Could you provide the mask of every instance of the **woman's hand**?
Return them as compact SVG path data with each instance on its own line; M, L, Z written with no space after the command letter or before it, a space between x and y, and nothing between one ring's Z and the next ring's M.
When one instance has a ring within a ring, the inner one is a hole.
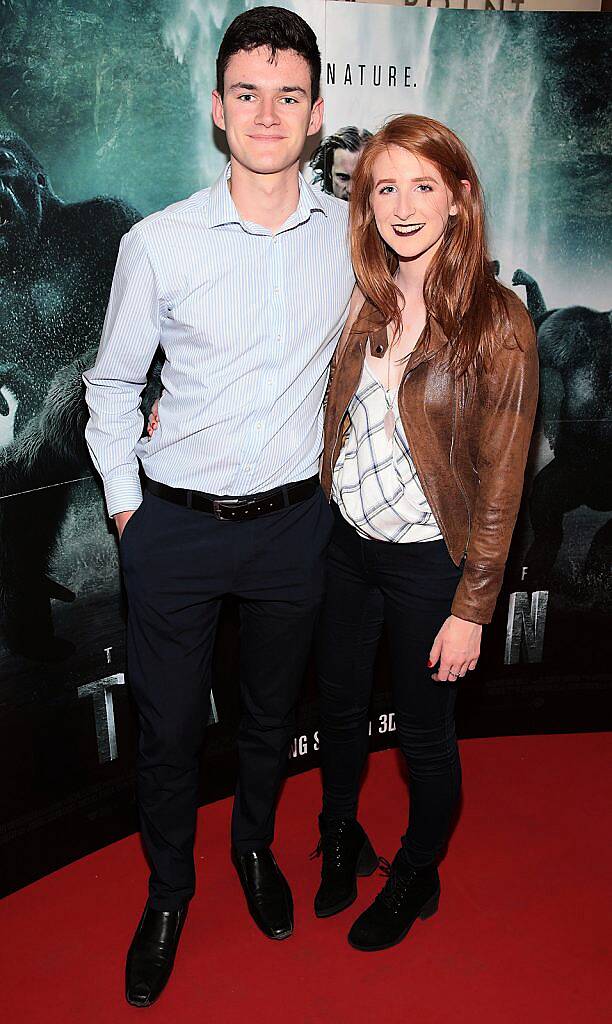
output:
M480 652L482 625L464 620L451 614L445 621L434 640L429 657L428 667L432 668L439 662L439 666L432 676L432 680L453 682L458 678L465 676L466 672L475 669Z
M147 430L147 434L152 438L153 433L157 428L159 424L158 409L158 398L154 403L152 407L148 420Z

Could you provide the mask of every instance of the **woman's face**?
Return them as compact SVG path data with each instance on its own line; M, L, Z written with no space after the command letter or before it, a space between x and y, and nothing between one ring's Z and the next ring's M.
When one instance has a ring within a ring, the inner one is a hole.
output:
M396 145L391 145L377 157L373 165L373 186L370 201L377 228L381 236L400 258L413 260L428 254L430 258L439 246L449 217L456 214L457 209L450 191L445 185L437 168L432 163Z

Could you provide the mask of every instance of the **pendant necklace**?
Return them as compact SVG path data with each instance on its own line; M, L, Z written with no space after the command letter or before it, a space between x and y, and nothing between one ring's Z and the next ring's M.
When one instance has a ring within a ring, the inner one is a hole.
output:
M393 408L393 399L391 399L391 404L388 404L388 408L384 418L384 423L385 435L388 441L391 441L395 430L395 416ZM390 343L388 351L387 387L385 394L386 402L389 403L390 387L390 370L392 346Z

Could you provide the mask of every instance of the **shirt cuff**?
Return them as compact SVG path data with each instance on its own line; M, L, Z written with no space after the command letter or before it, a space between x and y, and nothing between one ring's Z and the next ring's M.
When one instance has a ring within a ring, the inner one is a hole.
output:
M110 479L104 482L105 497L109 516L112 517L118 513L126 511L135 511L142 502L142 489L137 471L135 475Z

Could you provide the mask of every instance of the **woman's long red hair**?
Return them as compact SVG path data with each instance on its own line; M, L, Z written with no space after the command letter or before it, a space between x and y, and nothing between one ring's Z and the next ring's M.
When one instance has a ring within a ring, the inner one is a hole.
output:
M428 314L438 322L451 344L449 363L459 375L480 365L490 357L495 341L510 327L503 286L495 279L486 243L484 203L481 186L466 147L450 129L433 119L416 115L401 115L390 120L366 143L353 177L350 201L352 258L357 281L362 292L398 335L401 330L402 297L393 279L399 263L397 255L380 236L373 215L370 199L373 187L373 165L378 156L390 146L399 146L436 166L457 207L457 215L449 218L441 244L428 269L424 283L424 300ZM368 332L368 323L356 324L357 331ZM469 191L460 183L463 179L470 183Z

